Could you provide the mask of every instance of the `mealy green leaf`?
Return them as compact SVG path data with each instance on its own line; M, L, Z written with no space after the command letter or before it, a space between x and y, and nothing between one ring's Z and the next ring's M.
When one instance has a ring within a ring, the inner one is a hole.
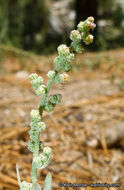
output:
M37 183L35 183L32 188L32 190L42 190L40 185Z
M52 188L52 177L50 173L48 173L46 177L44 185L43 190L51 190Z

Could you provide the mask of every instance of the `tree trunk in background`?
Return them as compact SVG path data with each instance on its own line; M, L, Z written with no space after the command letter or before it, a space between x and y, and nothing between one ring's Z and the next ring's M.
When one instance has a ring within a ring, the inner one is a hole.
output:
M75 23L77 27L77 24L81 21L85 20L87 17L92 16L95 18L95 22L97 25L98 11L98 0L75 0L75 6L76 14L76 18ZM98 26L97 26L94 31L93 34L94 34L95 42L96 40L98 28Z
M79 22L79 21L84 20L89 16L93 16L95 19L96 21L97 19L97 14L98 4L98 0L76 0L76 7L75 5L76 11L76 24L80 23Z

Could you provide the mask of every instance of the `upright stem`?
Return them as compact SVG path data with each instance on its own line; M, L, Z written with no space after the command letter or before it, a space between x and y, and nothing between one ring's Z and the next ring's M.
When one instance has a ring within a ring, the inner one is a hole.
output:
M39 147L40 137L40 133L38 132L36 132L36 135L38 139L37 140L38 143L35 143L35 146L33 154L32 169L32 183L34 184L37 180L37 169L35 165L35 158L38 156L39 152ZM42 119L42 115L44 107L43 106L46 101L46 99L49 93L51 87L54 81L54 79L52 78L50 79L49 80L47 86L47 88L46 92L42 98L42 99L40 103L39 110L41 117Z
M35 158L38 156L39 152L39 147L40 137L40 133L38 132L36 132L37 139L38 143L35 143L35 146L33 154L32 168L32 183L34 184L37 180L37 169L35 163Z
M55 74L54 78L49 79L49 80L47 84L47 90L43 97L42 98L41 102L40 100L39 111L40 115L42 116L43 111L45 102L46 102L46 99L48 95L52 85L54 83L54 79L56 76L57 75L57 71L55 69L56 74Z
M47 86L47 90L46 97L47 97L51 87L53 83L53 78L51 79L49 79Z

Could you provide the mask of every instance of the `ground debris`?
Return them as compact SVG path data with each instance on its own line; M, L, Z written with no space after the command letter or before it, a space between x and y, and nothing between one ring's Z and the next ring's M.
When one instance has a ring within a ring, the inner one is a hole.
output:
M64 86L59 87L55 86L53 88L51 94L62 93L63 98L61 105L57 106L55 110L50 114L46 113L43 114L43 118L46 123L47 129L41 134L41 139L45 144L45 146L50 146L53 151L53 156L50 165L44 170L38 172L38 178L39 184L43 185L45 177L50 170L53 178L53 190L61 189L58 185L59 182L66 183L81 183L85 184L98 183L116 183L121 184L119 190L123 190L124 186L123 182L124 176L124 125L124 92L118 88L118 84L111 80L112 76L111 75L116 73L116 79L123 75L123 70L118 69L117 64L110 65L111 59L119 60L118 64L124 60L124 55L122 50L116 52L104 52L100 54L103 63L100 65L99 69L92 72L86 68L70 74L71 82ZM32 155L27 148L27 145L29 138L28 132L29 128L29 116L31 108L35 109L39 103L40 98L36 97L27 79L23 81L19 77L18 80L15 73L22 71L15 61L15 66L16 70L13 70L12 62L5 61L5 69L7 63L7 75L0 77L0 89L2 93L0 95L0 175L0 190L14 190L19 189L17 181L15 167L17 162L19 165L21 179L30 182L31 180L31 169ZM37 65L30 67L30 72L37 72L37 67L41 75L48 71L49 66L45 67L46 62L41 61ZM92 58L96 54L86 54L84 57L90 56ZM78 61L83 60L83 57L79 56ZM94 189L91 187L86 188L89 190ZM104 57L109 55L109 60ZM106 190L106 188L102 188L102 190Z

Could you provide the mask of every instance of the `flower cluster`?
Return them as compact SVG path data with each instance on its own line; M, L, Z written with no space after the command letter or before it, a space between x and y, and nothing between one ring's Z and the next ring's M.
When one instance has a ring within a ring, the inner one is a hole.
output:
M69 79L69 75L64 72L65 73L60 74L59 76L60 82L65 83L66 81L67 83Z
M74 55L75 54L71 53L70 52L69 46L68 48L67 46L63 44L59 46L57 50L58 50L58 55L54 60L55 66L55 70L57 71L61 71L65 72L66 70L66 72L70 71L72 67L70 63L72 63L70 62L74 59Z
M90 30L95 28L94 19L93 17L88 17L88 19L83 22L82 21L78 24L77 29L72 31L70 37L71 38L72 42L69 48L64 44L60 45L57 50L58 51L58 55L54 60L55 65L55 69L50 71L46 74L49 79L47 85L42 84L44 83L43 78L35 73L31 74L29 77L29 79L35 92L37 96L42 96L38 110L31 110L30 117L30 121L31 119L30 125L31 129L29 130L30 140L28 144L28 148L32 153L33 151L32 172L32 183L25 182L24 180L22 183L20 179L18 167L16 168L19 185L21 190L35 190L33 189L41 190L40 186L37 182L37 169L42 169L46 167L47 167L50 162L52 151L50 147L44 147L44 143L40 140L40 133L46 128L45 123L41 121L43 111L51 112L55 106L59 104L61 102L61 98L62 98L60 94L57 94L49 95L49 92L53 83L64 83L68 81L69 77L69 76L66 72L70 71L72 67L71 62L73 61L74 57L73 51L74 52L80 53L83 51L82 42L83 42L88 45L89 44L93 42L94 37L90 34ZM50 174L49 173L46 177L44 185L43 190L51 190L52 183L52 179ZM38 153L41 152L42 150L42 153Z
M54 78L56 73L53 69L53 72L51 69L47 74L48 78Z
M33 88L34 88L36 95L40 96L44 96L43 95L45 92L46 87L47 86L43 85L43 79L40 75L39 77L36 73L32 73L34 74L29 75L29 78Z
M71 63L74 59L74 55L75 54L71 53L69 46L68 48L65 44L63 44L61 45L57 48L58 54L58 56L54 59L55 67L56 74L54 78L54 82L57 83L64 83L68 81L69 77L70 76L65 73L70 71L72 67Z
M48 166L50 162L51 154L52 150L50 149L52 148L46 147L43 148L43 153L42 154L38 154L40 155L38 156L34 159L34 163L37 169L42 169Z
M71 33L70 38L73 42L71 43L71 47L70 47L72 51L76 51L77 53L81 53L83 50L81 42L83 41L86 45L88 45L93 42L94 37L90 33L91 28L93 30L96 26L94 22L94 18L92 17L88 17L87 20L83 21L85 22L82 21L78 24L77 29L78 30L73 30Z
M41 117L39 113L39 110L32 110L30 114L31 120L30 127L31 125L31 130L29 130L29 133L31 141L29 141L28 145L28 149L32 152L36 151L35 150L35 146L38 145L40 150L42 148L40 147L44 147L40 145L39 138L39 133L43 131L43 129L44 131L46 127L44 122L41 121Z

